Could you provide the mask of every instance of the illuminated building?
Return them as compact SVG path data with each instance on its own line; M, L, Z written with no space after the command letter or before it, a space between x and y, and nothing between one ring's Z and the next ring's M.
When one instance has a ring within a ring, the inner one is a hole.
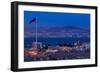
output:
M43 48L42 47L42 43L38 42L33 42L32 44L32 48L35 49Z

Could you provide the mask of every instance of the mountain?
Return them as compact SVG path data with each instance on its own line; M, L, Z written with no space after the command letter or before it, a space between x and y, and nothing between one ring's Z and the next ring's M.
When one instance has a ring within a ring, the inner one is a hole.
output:
M37 36L40 37L89 37L90 33L90 30L88 29L78 27L74 26L66 26L58 27L60 26L56 27L38 27L37 30ZM30 27L25 27L24 30L25 34L24 35L29 37L36 36L36 32L35 34L36 31L36 29L37 28L33 27L28 28Z

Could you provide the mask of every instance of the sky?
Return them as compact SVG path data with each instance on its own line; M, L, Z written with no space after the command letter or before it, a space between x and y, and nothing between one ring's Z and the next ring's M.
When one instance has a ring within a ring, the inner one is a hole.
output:
M30 27L33 26L35 26L29 23L33 18L36 18L37 23L35 23L39 26L37 27L44 26L50 27L65 26L75 26L83 28L88 28L89 30L90 26L90 14L84 14L80 13L82 14L76 13L65 13L51 12L43 12L29 11L24 11L24 25L25 27L30 26Z

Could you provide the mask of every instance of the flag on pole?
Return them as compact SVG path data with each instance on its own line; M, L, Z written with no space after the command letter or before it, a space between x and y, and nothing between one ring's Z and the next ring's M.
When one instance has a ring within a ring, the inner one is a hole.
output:
M31 24L32 23L36 23L36 18L33 18L32 21L31 19L29 23Z

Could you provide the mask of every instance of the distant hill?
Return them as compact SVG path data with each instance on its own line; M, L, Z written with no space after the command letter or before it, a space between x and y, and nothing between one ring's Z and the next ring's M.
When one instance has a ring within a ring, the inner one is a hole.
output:
M37 32L38 37L89 37L90 33L90 30L88 29L77 27L71 26L67 26L65 27L40 27L36 28L38 29L38 34ZM28 37L36 36L35 35L36 30L35 27L26 27L24 28L25 34L24 35Z

